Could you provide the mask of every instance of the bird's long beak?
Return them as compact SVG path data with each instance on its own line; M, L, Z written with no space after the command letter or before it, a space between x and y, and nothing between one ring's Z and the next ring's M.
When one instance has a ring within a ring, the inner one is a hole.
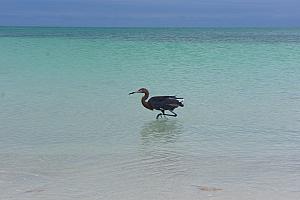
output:
M131 95L137 92L132 92L127 95Z

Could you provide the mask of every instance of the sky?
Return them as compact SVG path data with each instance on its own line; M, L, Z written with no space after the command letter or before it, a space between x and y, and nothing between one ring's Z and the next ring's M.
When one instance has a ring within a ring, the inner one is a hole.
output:
M107 27L300 27L300 0L0 0L0 26L68 26Z

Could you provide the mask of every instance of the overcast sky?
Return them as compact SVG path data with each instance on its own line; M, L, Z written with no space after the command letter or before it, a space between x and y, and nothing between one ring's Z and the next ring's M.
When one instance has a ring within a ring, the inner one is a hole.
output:
M23 25L46 26L147 26L203 26L205 27L218 26L295 26L300 27L300 0L0 0L0 25Z

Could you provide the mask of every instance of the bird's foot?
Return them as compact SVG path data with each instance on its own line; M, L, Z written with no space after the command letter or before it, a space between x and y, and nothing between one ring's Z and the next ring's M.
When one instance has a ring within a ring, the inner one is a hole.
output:
M157 120L160 116L162 119L162 113L159 113L156 117Z

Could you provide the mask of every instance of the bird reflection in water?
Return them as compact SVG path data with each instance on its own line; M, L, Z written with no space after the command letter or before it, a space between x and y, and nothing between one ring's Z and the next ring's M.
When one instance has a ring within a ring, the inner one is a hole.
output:
M170 143L174 143L182 133L182 129L183 129L182 125L179 121L175 120L167 119L164 119L160 120L156 120L145 123L142 127L141 132L140 130L141 137L144 143L149 143L153 141L157 142Z

